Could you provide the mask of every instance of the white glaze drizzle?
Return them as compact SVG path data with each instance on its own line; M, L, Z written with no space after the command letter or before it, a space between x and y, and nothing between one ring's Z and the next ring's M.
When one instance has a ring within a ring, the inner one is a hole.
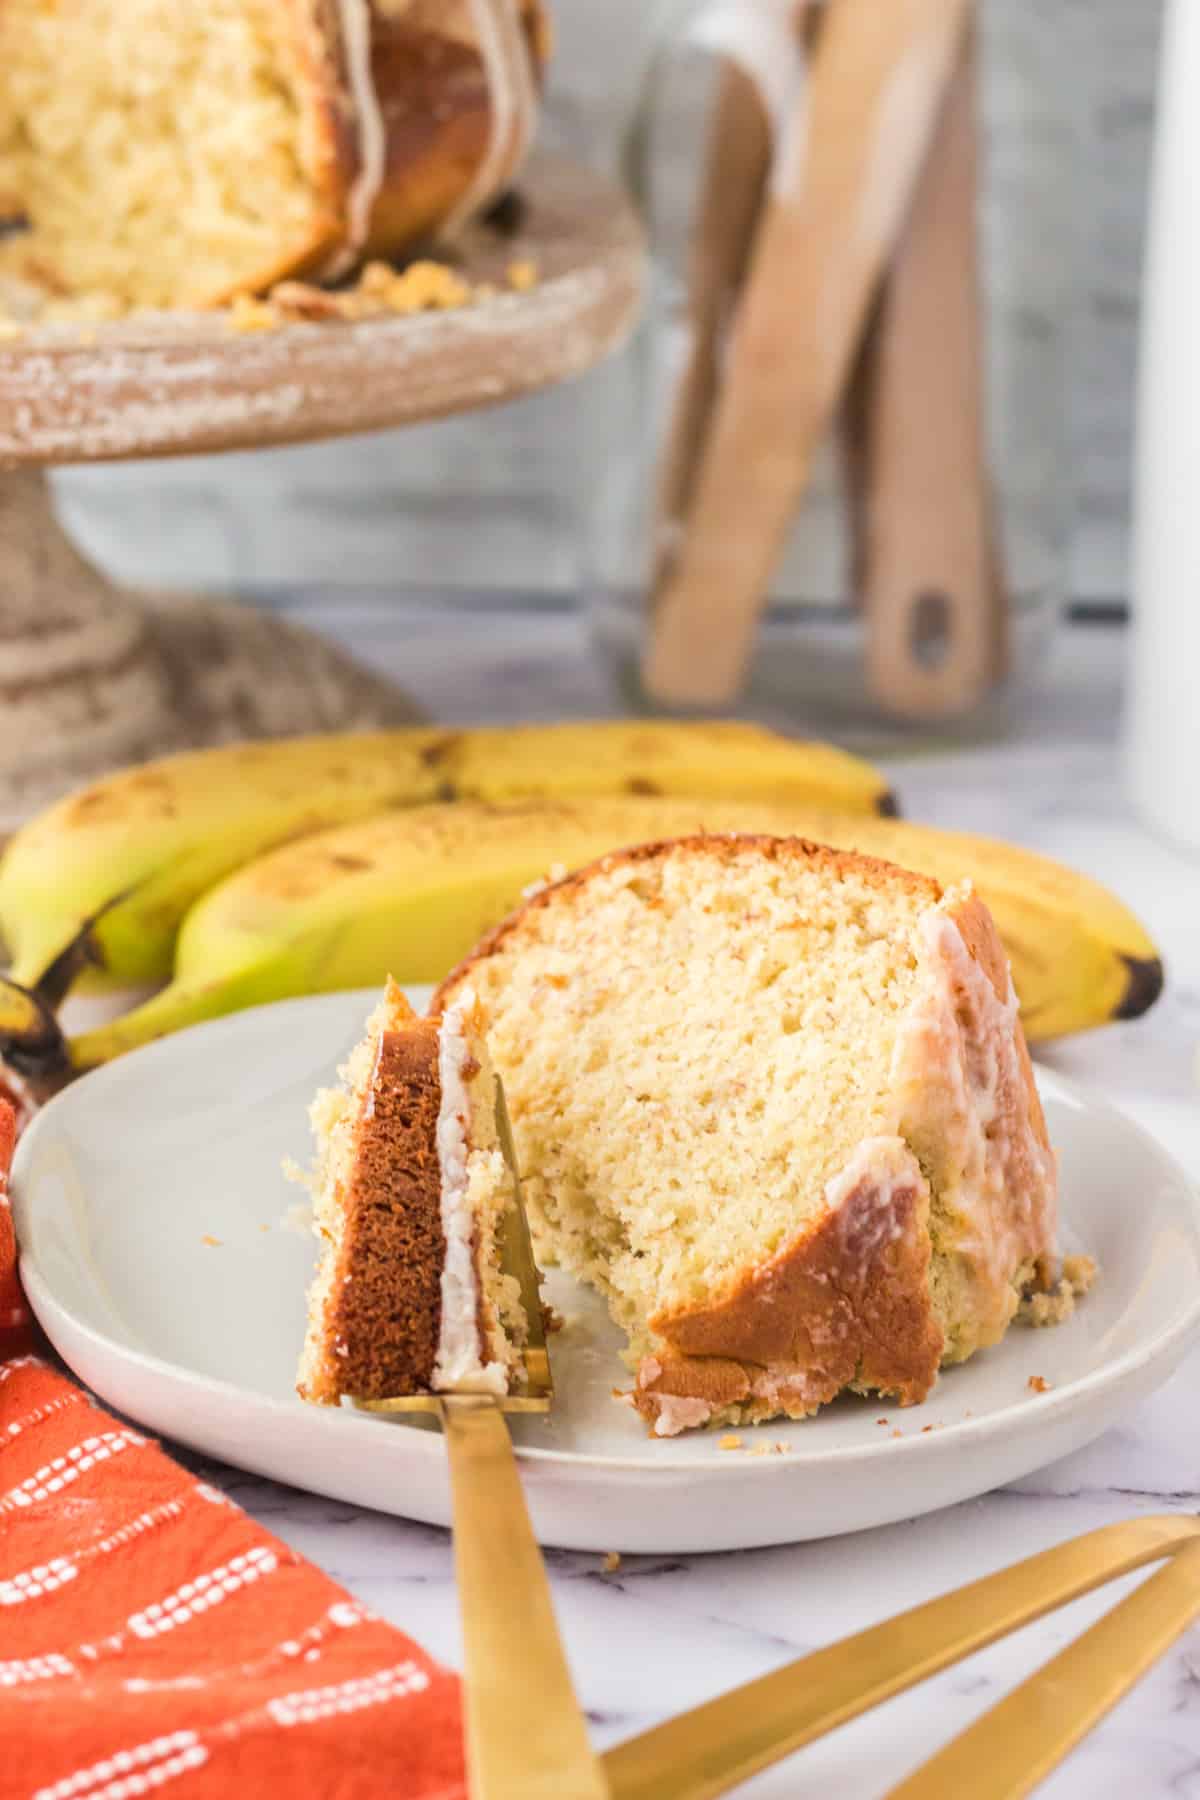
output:
M470 0L489 96L489 145L469 184L441 227L439 237L448 241L494 196L523 160L532 140L537 110L537 93L531 53L515 0Z
M916 937L927 979L898 1035L893 1060L893 1086L901 1104L900 1128L906 1138L917 1136L917 1120L936 1120L941 1156L949 1158L955 1177L948 1199L959 1222L955 1252L970 1265L985 1341L994 1341L1016 1306L1013 1276L1020 1265L1053 1247L1056 1233L1057 1159L1038 1139L1025 1095L1025 1078L1017 1050L1018 1005L1009 974L1005 999L1000 1000L989 977L972 956L953 917L942 911L923 916ZM974 1029L961 1024L956 999L962 996Z
M357 172L347 197L347 241L321 270L324 279L334 279L352 267L369 233L371 217L384 178L386 155L386 132L371 65L373 30L371 0L337 0L353 124L357 139Z
M469 1201L469 1145L466 1127L471 1095L462 1071L470 1055L465 1033L465 1017L475 1009L474 995L465 990L459 1001L445 1012L439 1035L439 1075L441 1095L437 1128L437 1146L440 1170L440 1211L445 1250L441 1281L441 1306L438 1348L432 1380L434 1391L464 1390L503 1393L507 1391L507 1373L502 1364L482 1362L479 1317L479 1284L474 1255L474 1223Z

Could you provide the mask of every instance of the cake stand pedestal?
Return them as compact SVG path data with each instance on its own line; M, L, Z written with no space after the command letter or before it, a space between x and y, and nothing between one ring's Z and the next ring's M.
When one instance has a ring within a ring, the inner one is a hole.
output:
M506 231L477 223L456 247L455 262L472 285L495 284L496 295L459 310L349 322L338 318L237 333L226 314L163 315L96 326L41 326L0 345L0 535L0 828L66 788L119 763L227 739L394 723L421 716L413 701L311 633L247 607L200 597L133 593L110 582L75 551L55 519L42 469L53 465L267 447L401 426L504 403L586 372L621 342L637 314L644 262L641 229L616 187L563 158L533 158L521 183L520 223ZM537 283L527 292L503 291L512 263L533 264Z

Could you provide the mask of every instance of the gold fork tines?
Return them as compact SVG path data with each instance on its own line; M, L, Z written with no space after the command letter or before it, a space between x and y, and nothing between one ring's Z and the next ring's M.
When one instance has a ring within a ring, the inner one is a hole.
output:
M465 1653L465 1732L471 1800L608 1800L609 1789L589 1743L586 1724L572 1684L554 1614L548 1580L530 1520L504 1413L548 1412L554 1396L540 1292L503 1088L497 1083L497 1118L501 1147L513 1176L514 1204L505 1218L501 1238L501 1265L519 1284L529 1334L521 1352L524 1380L521 1392L501 1396L482 1393L415 1394L355 1403L366 1410L387 1413L431 1412L442 1421L451 1480L456 1571Z

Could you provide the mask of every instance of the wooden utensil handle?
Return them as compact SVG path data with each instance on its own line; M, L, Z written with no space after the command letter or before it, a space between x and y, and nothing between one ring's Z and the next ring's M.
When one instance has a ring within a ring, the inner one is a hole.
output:
M875 315L857 386L857 571L867 619L867 678L872 697L894 715L919 718L962 712L980 700L1005 672L1007 615L986 463L984 404L984 357L977 228L978 174L974 32L966 32L944 106Z
M771 160L771 126L762 96L750 74L733 59L722 59L712 112L706 166L691 243L689 281L689 343L658 468L654 586L660 581L679 526L690 504L697 462L718 389L720 356L724 333L747 266Z
M496 1402L485 1396L447 1396L441 1407L452 1485L455 1557L465 1652L465 1713L468 1768L472 1800L608 1800L608 1788L591 1747L563 1652L542 1557L533 1534L506 1421Z
M796 123L794 165L766 207L730 349L727 373L699 470L678 557L656 599L642 674L649 693L667 703L704 706L727 703L739 689L766 588L820 440L843 389L880 274L891 253L933 130L970 0L831 0Z

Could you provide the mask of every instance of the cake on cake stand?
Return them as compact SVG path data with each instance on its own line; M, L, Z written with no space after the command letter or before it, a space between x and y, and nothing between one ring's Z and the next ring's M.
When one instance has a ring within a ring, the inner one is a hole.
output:
M637 219L617 188L564 158L534 157L522 178L516 225L475 224L455 246L454 263L472 286L495 285L496 294L454 311L283 324L266 330L237 331L228 314L159 315L91 326L38 326L0 348L0 829L71 785L123 762L227 739L394 723L420 716L419 704L312 634L235 602L130 592L111 583L76 552L55 520L43 470L51 465L265 447L395 427L497 405L586 372L621 342L635 319L642 285L643 247ZM512 264L531 264L537 281L527 292L503 291Z

